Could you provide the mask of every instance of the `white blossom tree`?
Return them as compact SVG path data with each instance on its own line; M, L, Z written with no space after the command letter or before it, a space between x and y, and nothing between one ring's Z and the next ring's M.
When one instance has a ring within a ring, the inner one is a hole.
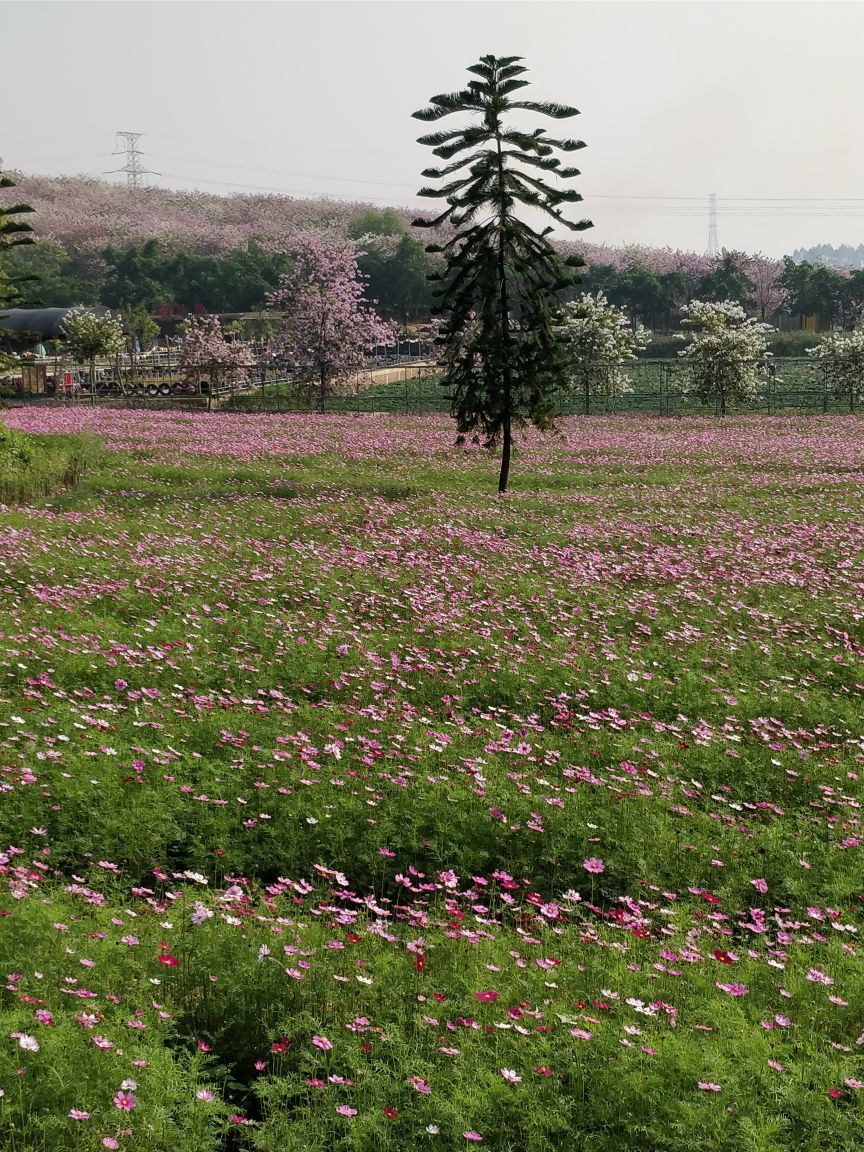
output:
M684 367L684 388L687 393L696 397L705 405L714 404L720 415L725 415L730 401L753 401L767 376L770 353L767 349L768 336L774 330L768 325L747 317L743 308L731 300L714 303L694 301L682 309L682 324L691 329L690 344L679 353Z
M851 332L827 332L822 335L817 345L806 350L823 374L828 391L835 399L848 398L851 410L860 400L864 375L864 329L859 328Z
M125 341L122 323L108 311L103 314L97 314L85 308L74 308L64 316L61 331L64 339L74 360L89 364L89 381L91 397L95 400L95 363L97 358L116 359L125 350Z
M605 411L610 411L621 396L632 391L632 384L624 366L650 342L650 333L640 324L633 325L624 310L610 303L602 291L595 294L584 293L576 300L565 305L561 335L567 351L572 382L583 391L586 414L592 399L599 401Z

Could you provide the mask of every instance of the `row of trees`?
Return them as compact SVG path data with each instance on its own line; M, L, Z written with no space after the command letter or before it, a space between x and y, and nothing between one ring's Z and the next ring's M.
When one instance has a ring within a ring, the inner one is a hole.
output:
M340 244L349 239L355 244L368 300L376 300L383 316L404 323L428 317L433 302L429 276L444 268L440 253L428 253L409 229L404 213L393 209L356 209L325 231L291 231L277 247L272 235L266 244L250 238L244 246L214 251L198 251L192 244L203 241L192 232L170 240L148 239L132 244L71 250L54 238L8 250L5 259L8 278L38 277L40 302L46 305L101 304L114 309L141 307L154 313L163 304L201 305L210 313L248 312L260 309L292 264L291 250L307 235ZM782 310L791 314L818 314L824 324L852 329L864 316L864 272L829 267L819 262L781 261L737 251L725 251L713 259L693 253L635 247L614 249L578 241L558 245L562 256L582 260L582 288L603 294L651 330L678 330L685 307L693 301L732 301L763 322Z
M255 243L223 253L203 253L155 239L123 247L110 246L97 253L69 255L58 242L47 240L9 255L9 274L38 277L40 302L48 306L64 306L74 302L118 309L141 306L154 313L164 304L201 305L210 313L251 312L261 308L291 264L291 250L306 234L341 244L346 238L355 244L368 298L376 300L383 315L404 324L429 317L432 302L431 275L443 266L410 231L401 213L391 209L368 209L351 220L344 235L308 233L286 240L286 251L267 250ZM576 255L584 262L584 288L601 292L650 329L667 330L678 326L681 308L694 299L713 300L733 299L762 320L773 314L784 299L781 262L737 252L725 252L713 260L693 254L634 248L619 251L579 243L563 246L562 255Z

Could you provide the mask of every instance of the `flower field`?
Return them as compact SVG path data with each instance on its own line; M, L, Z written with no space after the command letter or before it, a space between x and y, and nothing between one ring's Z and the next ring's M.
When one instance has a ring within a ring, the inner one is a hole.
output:
M711 420L568 419L551 438L526 433L516 448L513 492L495 498L496 461L476 448L456 448L447 418L254 416L26 407L3 416L23 431L101 436L105 455L83 483L31 507L0 507L0 1148L14 1152L273 1152L487 1148L496 1152L692 1152L850 1152L864 1143L864 830L860 824L864 767L864 423L854 417Z

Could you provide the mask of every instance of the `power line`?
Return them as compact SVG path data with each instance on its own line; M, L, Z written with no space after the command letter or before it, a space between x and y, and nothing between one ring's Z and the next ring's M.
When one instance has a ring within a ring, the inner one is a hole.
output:
M338 177L287 170L202 160L185 157L179 157L156 153L145 153L160 159L185 161L191 164L199 164L214 167L252 172L257 172L345 183L358 183L389 187L408 188L417 188L417 183L408 184L399 182L366 179L365 177Z
M280 187L270 187L263 185L255 185L185 176L169 173L161 173L163 178L252 191L312 198L319 196L329 197L328 193L316 193L309 189L292 189ZM405 204L405 197L397 198L375 197L364 195L359 193L352 198L356 201L389 203L401 205Z

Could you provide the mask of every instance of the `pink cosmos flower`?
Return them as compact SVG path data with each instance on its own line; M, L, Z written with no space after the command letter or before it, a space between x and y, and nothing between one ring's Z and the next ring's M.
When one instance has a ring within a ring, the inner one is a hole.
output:
M587 1041L591 1039L593 1035L591 1031L579 1028L575 1028L570 1030L570 1035L580 1040Z
M340 1105L335 1108L336 1114L347 1117L352 1117L357 1115L357 1110L347 1105Z
M90 1118L90 1113L86 1111L73 1108L68 1113L69 1118L78 1121L86 1120Z
M593 858L586 858L583 862L583 867L588 873L595 874L603 873L605 869L605 862L601 859L591 857Z
M863 1081L851 1077L844 1079L844 1084L851 1089L859 1090L864 1088L864 1081Z
M770 1068L776 1071L781 1072L785 1071L785 1066L781 1063L770 1059L766 1062Z
M480 1134L472 1130L462 1132L463 1137L468 1141L473 1142L482 1142L483 1138Z
M333 1045L326 1037L320 1036L313 1036L312 1041L313 1045L325 1052L332 1050Z
M136 1097L130 1092L118 1091L112 1100L115 1106L118 1110L129 1111L133 1110L136 1106L137 1102Z
M106 1148L113 1150L119 1149L119 1143L114 1137L107 1136L102 1139L101 1144Z
M834 985L834 980L826 974L814 968L809 968L806 978L809 981L829 986Z
M207 1103L213 1102L214 1094L212 1091L205 1089L197 1089L195 1095L197 1100Z
M501 1068L500 1071L501 1076L509 1083L517 1084L522 1082L522 1077L517 1074L514 1070L506 1068Z
M719 1092L722 1090L720 1085L708 1082L703 1082L699 1081L697 1085L698 1089L702 1091L715 1092Z
M409 1084L419 1093L427 1096L431 1094L431 1087L425 1079L416 1075L414 1075L409 1078Z
M487 989L489 990L482 991L475 994L475 999L480 1002L484 1002L484 1003L497 1001L499 998L499 993L493 989Z
M768 887L766 880L762 878L755 878L750 881L751 885L759 892L763 894L767 893Z

